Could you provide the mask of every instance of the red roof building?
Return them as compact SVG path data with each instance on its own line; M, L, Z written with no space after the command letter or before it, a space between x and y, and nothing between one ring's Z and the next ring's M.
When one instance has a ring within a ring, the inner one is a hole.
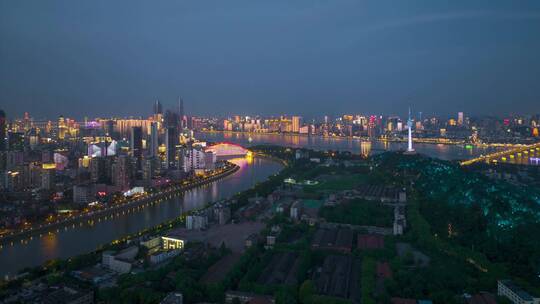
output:
M368 234L360 234L362 235L358 235L358 239L357 243L358 249L379 249L384 248L384 237L380 235Z
M392 278L392 272L388 263L386 262L377 262L377 268L376 266L377 276L380 278L387 279Z

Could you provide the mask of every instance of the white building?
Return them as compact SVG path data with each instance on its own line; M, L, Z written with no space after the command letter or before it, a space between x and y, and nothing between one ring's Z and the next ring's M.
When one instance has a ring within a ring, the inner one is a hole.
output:
M290 218L294 220L298 220L300 218L302 211L303 204L302 203L300 200L296 200L291 206L290 211Z
M206 169L210 169L208 170L214 169L215 164L217 157L215 151L205 151L201 146L194 146L196 147L189 148L184 151L183 160L183 166L184 172L189 172L197 170Z
M138 252L138 247L134 246L125 249L117 253L113 251L106 251L102 253L102 262L103 266L109 269L122 274L130 272L132 267L132 261L136 256Z

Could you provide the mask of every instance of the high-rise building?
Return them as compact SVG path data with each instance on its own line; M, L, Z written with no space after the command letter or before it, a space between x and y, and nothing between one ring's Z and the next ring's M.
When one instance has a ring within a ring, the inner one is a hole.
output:
M143 165L142 167L143 173L142 177L145 182L150 183L152 178L154 178L157 170L158 172L159 164L159 160L154 157L150 157L152 158L147 158L143 161Z
M116 120L115 131L122 137L128 138L130 135L131 131L133 127L142 127L142 133L147 134L151 124L152 120L142 119L118 119Z
M68 130L65 120L63 116L60 116L58 120L58 138L61 140L63 140Z
M114 184L119 187L121 191L129 189L131 177L131 165L130 167L131 162L129 157L125 155L120 155L116 160L113 166L114 175Z
M55 170L54 166L43 166L41 174L41 178L42 184L41 182L41 187L46 190L50 190L53 189L55 182Z
M213 169L216 159L216 153L213 151L205 151L202 147L198 146L193 146L185 150L183 157L183 166L184 172L189 172L201 169Z
M155 115L159 114L163 114L162 107L162 105L159 100L156 100L154 104L153 110L153 114Z
M111 181L112 161L112 157L95 157L90 160L90 169L91 181L94 183L102 183L109 184Z
M142 131L142 127L138 126L134 126L136 127L132 127L130 141L130 148L133 156L139 159L142 157L142 137L143 133Z
M91 194L90 188L88 185L84 184L79 184L81 185L74 185L72 189L73 189L73 202L77 204L84 205L85 205L91 202L91 197L90 192Z
M183 99L179 97L179 107L178 111L179 119L179 128L181 132L186 126L186 123L187 121L185 117L184 108L184 103Z
M292 132L297 133L300 131L301 123L301 117L299 116L292 116Z
M165 166L167 169L175 167L176 149L177 144L178 145L179 141L179 137L177 128L174 126L169 126L166 130L165 136L166 156L166 164Z
M158 139L159 134L158 133L158 127L157 122L152 122L150 129L150 139L149 152L148 154L152 157L157 157L158 155L159 142Z
M458 112L458 116L457 123L459 126L462 126L464 122L464 113L462 112Z
M6 144L6 131L7 129L6 116L5 112L2 110L0 110L0 151L3 151L7 149Z

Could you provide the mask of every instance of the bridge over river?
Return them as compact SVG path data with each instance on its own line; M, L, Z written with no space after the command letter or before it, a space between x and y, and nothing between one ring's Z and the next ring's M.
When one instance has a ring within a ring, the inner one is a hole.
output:
M466 166L471 165L477 163L482 163L495 164L499 163L520 164L527 164L540 165L540 143L536 143L529 145L525 145L514 147L508 150L500 151L484 155L468 160L460 162L461 166Z

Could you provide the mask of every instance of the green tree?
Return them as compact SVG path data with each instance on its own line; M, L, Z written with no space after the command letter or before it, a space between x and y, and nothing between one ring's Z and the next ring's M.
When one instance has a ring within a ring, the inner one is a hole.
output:
M299 298L301 303L309 303L311 298L316 292L315 286L313 282L311 280L307 280L302 283L302 284L299 291Z

